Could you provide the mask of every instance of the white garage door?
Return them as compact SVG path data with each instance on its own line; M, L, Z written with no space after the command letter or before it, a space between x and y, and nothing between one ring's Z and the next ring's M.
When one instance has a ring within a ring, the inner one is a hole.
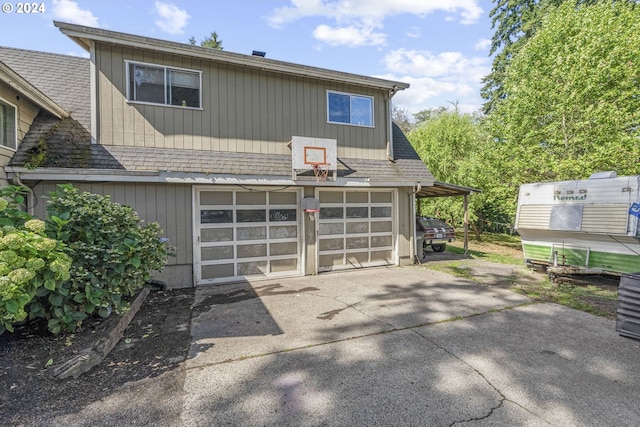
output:
M301 274L302 269L301 262L299 191L294 190L272 191L224 190L213 190L209 188L196 188L194 200L196 208L194 222L196 224L195 261L196 284L201 284L234 281L243 278L275 277Z
M318 243L318 271L327 271L335 269L395 264L394 249L394 199L395 195L394 190L354 191L318 190L318 198L321 205L317 227Z

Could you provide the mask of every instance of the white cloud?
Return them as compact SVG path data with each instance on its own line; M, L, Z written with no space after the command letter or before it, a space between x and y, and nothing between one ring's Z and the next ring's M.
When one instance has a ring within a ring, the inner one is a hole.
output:
M326 25L319 25L313 32L313 36L318 40L333 46L340 45L345 45L349 47L354 47L368 45L381 45L385 43L386 39L386 35L382 33L376 33L373 28L359 28L352 26L337 28L333 28Z
M422 36L421 29L418 27L412 27L407 30L406 35L411 38L418 38Z
M485 38L481 38L483 39L478 40L474 46L474 49L477 50L486 50L490 47L491 43L491 40Z
M345 0L291 0L291 5L275 9L268 18L269 23L275 27L281 27L287 23L308 17L323 16L338 22L367 20L381 22L387 17L395 15L410 14L424 16L437 11L444 11L452 14L459 15L460 23L469 24L476 22L481 16L484 10L477 4L479 0L440 0L436 1L426 0Z
M490 72L490 62L488 58L482 57L467 57L459 52L443 52L436 54L426 51L399 49L387 54L383 60L389 73L380 77L392 80L407 82L411 85L409 89L398 93L394 98L394 104L406 106L412 113L434 106L440 106L449 101L455 101L461 98L477 100L477 104L465 105L464 109L472 111L481 107L481 101L478 95L482 84L481 79Z
M179 8L173 4L156 1L155 4L156 12L159 16L154 23L163 31L170 34L180 34L184 33L184 28L190 16L185 10Z
M98 20L90 11L80 9L78 3L70 0L53 0L53 17L70 23L94 27L99 27Z
M461 23L468 24L475 23L481 16L484 10L477 4L479 0L440 0L436 1L426 0L291 0L291 5L274 9L268 19L271 26L279 28L291 22L310 17L322 17L334 21L338 25L333 29L328 25L322 25L316 28L313 34L318 40L334 45L344 45L352 47L366 45L376 45L383 44L386 39L386 33L371 31L372 28L382 29L385 18L396 15L409 14L424 16L437 11L444 11L457 16ZM412 30L408 34L411 38L418 34ZM330 34L330 31L340 31L340 34Z

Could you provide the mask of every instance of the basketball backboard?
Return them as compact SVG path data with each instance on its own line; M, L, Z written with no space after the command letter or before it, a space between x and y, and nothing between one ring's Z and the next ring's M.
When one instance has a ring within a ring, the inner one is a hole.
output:
M297 136L293 136L291 141L292 155L292 169L294 176L305 171L313 171L315 165L321 164L326 166L328 163L329 175L336 176L330 172L337 170L337 141L333 139L317 138Z

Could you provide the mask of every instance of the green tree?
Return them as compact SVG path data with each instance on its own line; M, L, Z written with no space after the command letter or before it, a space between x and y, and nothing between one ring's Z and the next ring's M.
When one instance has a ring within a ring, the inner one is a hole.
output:
M217 32L213 31L210 36L205 37L200 43L200 46L219 50L223 50L222 44L222 40L219 40ZM196 45L196 40L194 36L189 39L189 43L192 45Z
M411 123L409 111L405 108L401 108L393 105L392 114L392 120L399 126L402 131L406 134L412 130L413 124Z
M565 2L548 13L540 28L512 60L505 75L504 86L506 96L490 115L489 123L501 179L510 189L512 196L508 212L515 211L515 189L520 183L583 178L596 171L615 170L621 174L637 173L640 149L640 9L632 3L624 1L575 6L574 2Z
M484 85L480 93L485 100L483 111L487 115L495 106L506 95L503 86L506 71L512 59L516 57L519 51L536 32L540 26L544 17L552 10L567 0L494 0L495 6L488 15L492 18L492 27L495 31L492 37L490 55L494 55L491 73L483 78ZM611 3L611 0L569 0L568 2L575 5L590 4L601 2Z
M482 189L492 181L492 176L484 161L484 137L483 125L476 115L463 113L456 108L447 111L445 107L426 111L433 113L409 133L408 137L415 149L437 180L450 183ZM419 206L420 214L443 218L458 226L463 223L463 199L459 197L449 197L445 198L431 198L422 200ZM487 219L487 200L484 193L470 197L470 221L478 237Z

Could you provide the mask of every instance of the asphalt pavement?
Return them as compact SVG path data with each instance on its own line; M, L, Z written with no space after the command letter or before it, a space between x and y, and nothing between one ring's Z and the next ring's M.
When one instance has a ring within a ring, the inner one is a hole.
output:
M303 277L200 287L196 292L191 321L192 340L188 357L173 371L132 383L77 412L49 420L48 426L381 426L639 426L640 422L640 341L618 336L614 321L550 303L535 303L525 296L491 284L503 280L532 280L522 268L475 262L470 280L416 266L373 268Z
M185 426L301 426L306 425L363 426L637 426L640 421L640 370L640 341L618 336L614 321L553 304L538 304L511 291L415 266L366 269L306 277L198 288L191 327L192 345L187 363L180 423ZM503 272L491 271L497 278Z

